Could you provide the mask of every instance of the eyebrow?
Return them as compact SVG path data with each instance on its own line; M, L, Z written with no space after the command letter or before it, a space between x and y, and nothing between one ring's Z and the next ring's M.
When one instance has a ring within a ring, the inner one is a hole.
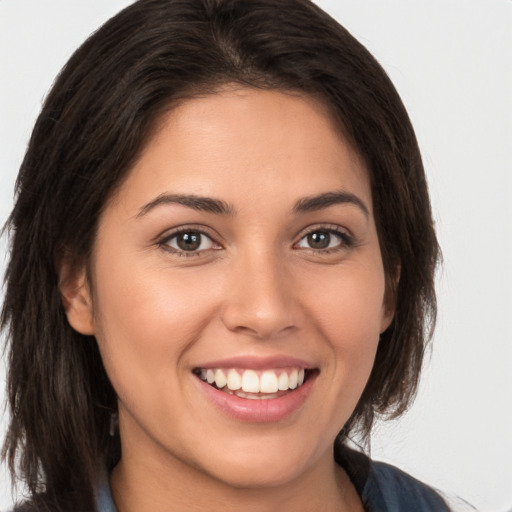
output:
M302 213L320 210L336 204L350 204L356 206L364 213L367 218L370 214L368 208L365 204L359 197L351 193L341 191L339 192L330 192L304 198L297 202L294 207L294 212L298 213Z
M164 194L159 195L159 196L142 207L138 212L137 217L141 217L147 214L152 210L160 205L175 204L181 205L196 210L221 215L233 215L234 209L227 203L218 199L190 194L185 195L181 194ZM364 213L366 217L369 217L369 209L361 199L354 194L345 192L328 192L319 195L302 198L295 205L293 209L294 213L303 213L320 210L336 204L351 204L356 206Z
M158 206L162 205L175 204L181 205L196 210L222 215L231 215L233 212L233 208L224 201L207 197L193 195L171 194L162 194L148 203L139 210L137 217L142 217Z

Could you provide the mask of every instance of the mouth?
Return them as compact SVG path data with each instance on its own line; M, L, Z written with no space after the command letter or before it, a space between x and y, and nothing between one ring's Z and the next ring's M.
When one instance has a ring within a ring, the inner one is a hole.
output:
M259 370L239 368L195 368L193 372L199 379L216 389L230 395L236 396L240 398L258 400L265 400L279 398L297 390L304 385L312 375L319 371L301 367L283 368Z

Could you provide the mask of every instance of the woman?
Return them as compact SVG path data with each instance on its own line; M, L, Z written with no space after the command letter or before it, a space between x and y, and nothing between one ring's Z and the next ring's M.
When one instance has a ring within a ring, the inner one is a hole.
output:
M388 77L363 46L318 8L306 0L202 1L146 0L134 3L104 25L70 59L45 102L20 171L17 201L9 222L13 235L2 321L9 334L9 403L12 416L4 450L11 467L27 483L32 499L19 510L275 510L447 510L437 493L393 468L375 463L347 446L351 438L367 440L375 415L400 415L415 394L425 347L435 315L434 275L438 252L423 169L414 133L402 104Z

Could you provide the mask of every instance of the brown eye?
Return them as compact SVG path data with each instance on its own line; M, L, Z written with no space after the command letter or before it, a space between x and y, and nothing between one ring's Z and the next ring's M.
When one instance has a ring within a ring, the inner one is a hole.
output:
M177 246L181 249L187 251L192 251L196 250L200 247L201 243L201 234L192 232L190 233L182 233L176 237Z
M351 239L349 235L334 230L318 229L308 233L301 238L297 245L298 248L309 249L311 250L322 251L330 249L341 249L351 245Z
M206 235L198 231L185 231L171 236L166 243L169 247L179 252L197 252L210 249L214 246L213 241Z
M325 249L330 246L331 238L331 234L327 232L323 231L317 231L319 232L314 232L307 235L307 241L310 248L315 249Z

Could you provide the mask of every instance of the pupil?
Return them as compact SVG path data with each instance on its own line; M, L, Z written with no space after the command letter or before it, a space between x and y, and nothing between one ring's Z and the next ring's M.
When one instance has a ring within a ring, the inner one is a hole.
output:
M311 248L318 249L324 249L328 247L330 243L330 234L327 232L323 232L315 232L308 235L308 242Z
M177 244L179 248L185 251L192 251L198 249L201 243L201 235L198 233L188 232L190 233L184 233L178 236L177 240Z

